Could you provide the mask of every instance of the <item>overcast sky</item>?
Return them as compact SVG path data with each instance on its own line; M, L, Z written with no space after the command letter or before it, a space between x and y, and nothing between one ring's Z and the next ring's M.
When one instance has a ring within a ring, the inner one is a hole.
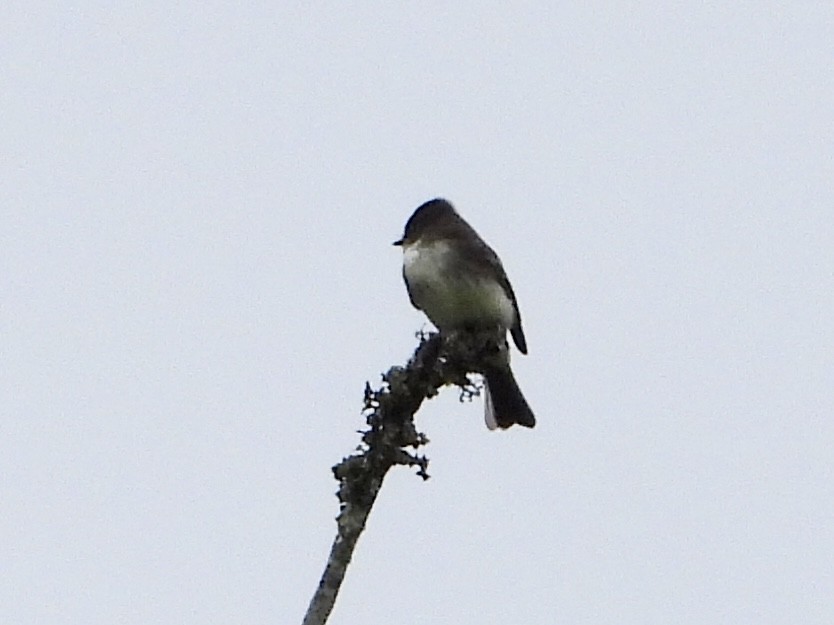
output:
M410 356L425 319L410 306L400 274L401 252L392 245L415 206L435 196L447 197L501 256L520 302L530 353L513 358L515 373L539 419L535 430L486 431L480 399L462 405L451 388L422 408L417 424L428 436L429 482L400 467L387 478L329 623L582 624L831 624L834 612L834 6L830 2L671 3L244 3L43 3L10 1L0 8L0 620L12 624L290 624L300 622L327 558L338 508L330 467L357 446L364 383Z

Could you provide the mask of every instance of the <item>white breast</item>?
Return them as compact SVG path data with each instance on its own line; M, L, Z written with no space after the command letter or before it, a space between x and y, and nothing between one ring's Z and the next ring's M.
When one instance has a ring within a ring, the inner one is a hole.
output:
M511 300L497 282L475 278L455 270L451 264L454 259L447 243L442 240L428 244L414 244L404 247L404 271L414 303L423 310L435 325L442 329L472 323L499 324L506 328L511 328L515 320L515 311Z

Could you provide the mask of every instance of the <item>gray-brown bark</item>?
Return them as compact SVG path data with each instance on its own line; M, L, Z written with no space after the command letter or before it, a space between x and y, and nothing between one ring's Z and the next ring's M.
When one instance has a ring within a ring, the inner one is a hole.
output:
M362 433L362 443L358 451L333 467L334 474L339 483L340 512L337 518L337 531L324 572L304 618L303 625L324 625L332 610L354 550L388 470L395 465L417 466L417 474L427 480L428 459L415 452L429 441L414 425L414 415L424 400L437 394L439 388L445 385L458 385L466 396L477 394L478 390L467 377L469 372L481 372L485 364L505 362L507 349L505 338L490 331L477 334L464 333L442 338L436 334L425 335L406 367L393 367L384 375L382 389L372 390L368 384L365 390L365 411L368 429Z

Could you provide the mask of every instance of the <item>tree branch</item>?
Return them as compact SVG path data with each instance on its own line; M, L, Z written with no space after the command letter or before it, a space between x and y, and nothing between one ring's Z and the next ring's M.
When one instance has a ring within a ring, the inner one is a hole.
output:
M337 531L324 572L303 621L303 625L324 625L333 607L359 537L362 532L387 472L394 465L417 467L417 475L427 480L428 458L416 455L416 450L429 442L426 436L415 429L414 415L425 399L433 397L443 385L455 385L460 387L465 398L477 395L479 390L468 377L469 372L480 373L484 365L506 360L506 339L494 330L476 333L458 333L442 338L437 334L424 334L414 354L405 367L392 367L382 376L383 386L375 391L366 383L364 409L369 428L362 433L362 443L356 452L333 467L333 474L339 482L340 513L337 517Z

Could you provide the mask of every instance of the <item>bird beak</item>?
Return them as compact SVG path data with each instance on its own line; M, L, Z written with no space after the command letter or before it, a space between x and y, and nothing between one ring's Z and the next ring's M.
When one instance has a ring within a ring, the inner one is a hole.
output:
M402 246L404 243L404 239L401 239L394 242L393 243L394 246Z

